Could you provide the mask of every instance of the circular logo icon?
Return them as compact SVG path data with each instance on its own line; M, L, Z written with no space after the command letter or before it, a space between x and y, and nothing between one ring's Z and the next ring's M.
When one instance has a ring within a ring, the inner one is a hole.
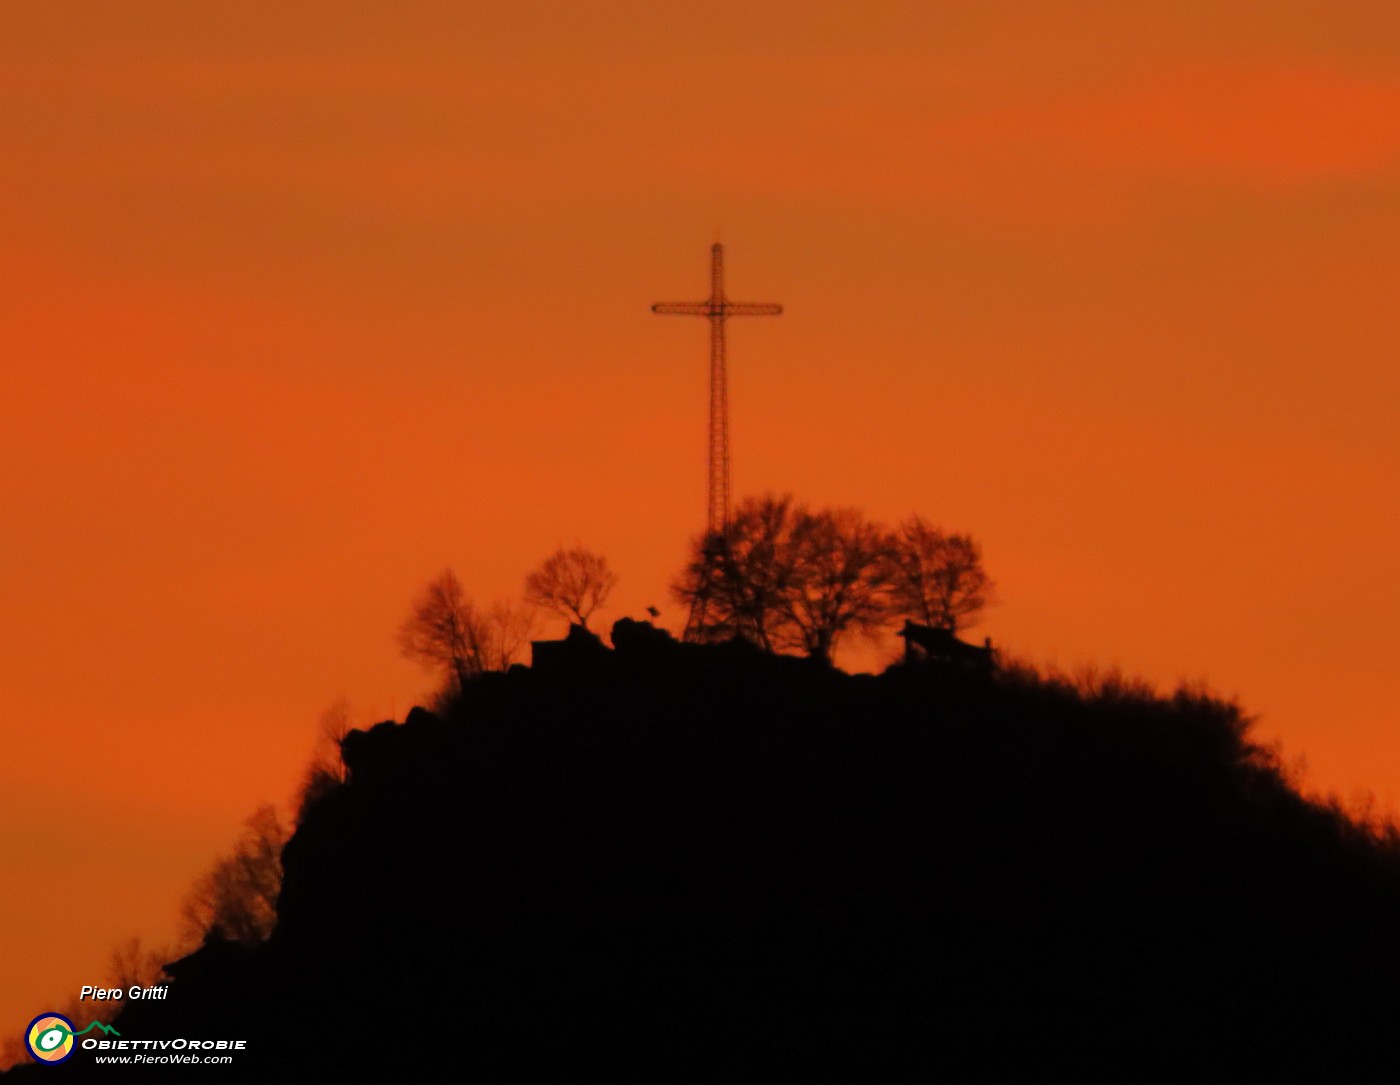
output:
M39 1015L31 1022L26 1031L26 1045L29 1052L35 1059L47 1063L59 1063L72 1056L75 1046L73 1023L63 1015L51 1012Z

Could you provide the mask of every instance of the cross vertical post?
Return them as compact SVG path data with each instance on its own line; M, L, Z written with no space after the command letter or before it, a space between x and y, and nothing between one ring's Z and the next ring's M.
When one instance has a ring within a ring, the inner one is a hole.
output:
M711 296L702 302L663 302L651 306L656 314L704 316L710 321L709 473L707 512L707 534L712 537L723 534L729 524L731 507L727 367L725 323L730 316L778 316L783 310L780 304L735 302L728 300L724 292L724 246L717 242L711 247Z

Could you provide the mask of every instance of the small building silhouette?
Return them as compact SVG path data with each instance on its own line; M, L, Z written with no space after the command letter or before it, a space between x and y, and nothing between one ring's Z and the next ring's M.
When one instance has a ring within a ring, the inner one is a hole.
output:
M988 636L980 646L961 641L952 631L906 620L904 627L896 635L905 640L904 662L909 663L925 661L990 673L996 666L996 652Z
M607 655L609 651L597 635L577 623L571 623L567 634L563 639L531 641L531 668L538 670L550 670L573 669Z

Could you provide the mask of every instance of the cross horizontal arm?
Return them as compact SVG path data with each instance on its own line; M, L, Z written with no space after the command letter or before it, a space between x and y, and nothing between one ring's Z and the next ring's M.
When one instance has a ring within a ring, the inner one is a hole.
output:
M675 302L657 303L652 306L652 311L657 314L711 316L772 316L781 315L783 311L782 306L776 303L751 303L724 301L719 303L707 302Z
M730 302L726 301L723 306L726 316L773 316L780 315L784 312L781 304L773 303L758 303Z

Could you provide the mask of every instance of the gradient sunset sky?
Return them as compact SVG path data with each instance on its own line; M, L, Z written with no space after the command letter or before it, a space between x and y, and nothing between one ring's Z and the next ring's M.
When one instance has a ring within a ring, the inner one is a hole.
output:
M358 724L406 712L432 681L397 654L392 635L422 583L449 564L479 600L517 597L526 571L558 544L582 543L606 554L622 579L604 623L655 603L673 629L683 620L665 590L705 512L706 324L650 315L651 302L704 297L709 243L723 235L733 298L783 302L782 318L730 323L734 482L738 495L776 490L894 520L914 511L981 539L1002 602L980 628L1013 654L1066 668L1116 665L1165 685L1200 679L1241 700L1319 790L1400 795L1400 365L1400 6L1389 0L684 3L8 0L0 10L0 868L0 1029L14 1028L99 979L110 947L131 936L170 939L181 897L256 806L291 798L324 708L344 695Z

